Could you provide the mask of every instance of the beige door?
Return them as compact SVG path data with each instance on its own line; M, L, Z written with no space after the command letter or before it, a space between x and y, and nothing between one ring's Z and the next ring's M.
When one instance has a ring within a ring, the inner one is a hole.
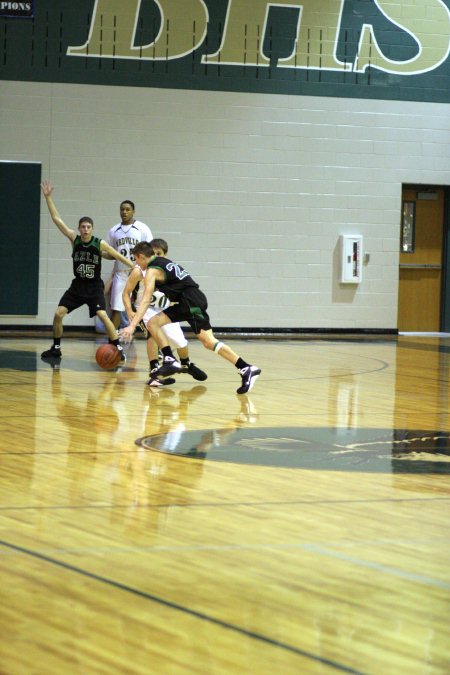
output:
M441 293L444 217L444 188L419 187L407 187L403 189L401 238L400 245L399 293L398 306L398 331L436 332L440 330Z

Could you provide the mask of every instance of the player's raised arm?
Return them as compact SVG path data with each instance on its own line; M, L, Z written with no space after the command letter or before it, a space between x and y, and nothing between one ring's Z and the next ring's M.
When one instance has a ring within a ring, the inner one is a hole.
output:
M52 197L52 193L54 188L50 181L45 180L41 184L42 192L46 200L47 205L51 218L62 234L68 238L73 243L76 237L76 232L68 227L62 219L57 210Z

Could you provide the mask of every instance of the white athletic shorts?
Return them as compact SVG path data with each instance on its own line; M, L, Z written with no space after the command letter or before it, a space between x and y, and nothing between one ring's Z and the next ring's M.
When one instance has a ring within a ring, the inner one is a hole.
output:
M111 309L117 311L121 312L125 311L125 307L123 303L122 296L123 291L125 287L129 274L129 270L123 270L125 271L114 272L113 277L111 291L110 303Z
M163 326L162 328L168 340L177 348L183 348L187 346L188 342L181 328L180 323L170 323ZM149 306L143 318L145 326L151 318L163 311L162 309Z

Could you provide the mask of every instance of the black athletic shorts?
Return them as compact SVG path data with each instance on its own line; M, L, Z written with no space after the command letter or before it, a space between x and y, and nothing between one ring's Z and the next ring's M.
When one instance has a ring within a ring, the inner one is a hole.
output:
M106 310L106 305L104 291L104 284L102 280L93 282L83 282L75 278L68 290L64 293L59 302L59 306L66 307L69 313L85 304L89 306L89 316L94 317L99 310Z
M186 322L189 324L196 335L202 330L211 330L210 318L207 311L207 298L199 288L191 287L183 291L183 294L179 301L164 310L164 314L166 314L173 323L178 322Z

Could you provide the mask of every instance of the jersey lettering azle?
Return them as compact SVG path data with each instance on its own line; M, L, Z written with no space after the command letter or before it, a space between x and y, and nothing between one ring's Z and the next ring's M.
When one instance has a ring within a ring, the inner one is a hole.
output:
M85 261L94 263L92 264L96 266L99 262L99 257L97 254L93 254L89 251L77 251L79 252L75 252L73 257L75 262L85 262Z
M93 236L89 243L83 243L78 235L74 241L72 256L73 260L73 271L76 278L86 280L99 281L101 278L101 261L100 248L101 240Z

